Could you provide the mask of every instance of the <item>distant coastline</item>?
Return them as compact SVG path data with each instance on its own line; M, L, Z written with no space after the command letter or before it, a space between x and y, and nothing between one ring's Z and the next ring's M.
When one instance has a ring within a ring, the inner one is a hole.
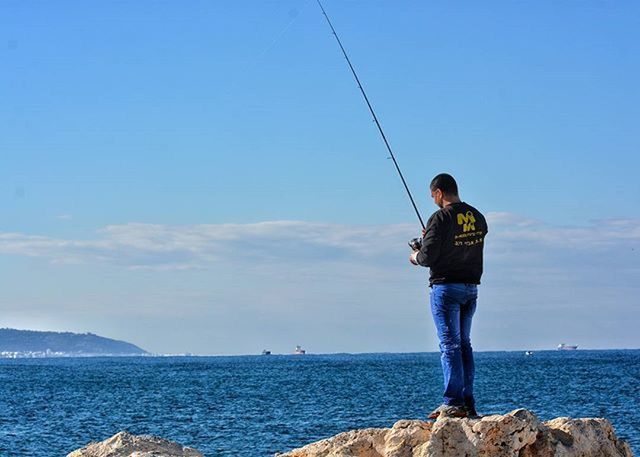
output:
M56 332L25 330L2 328L0 332L0 358L38 358L61 357L127 356L147 356L152 355L145 350L133 344L123 341L103 337L90 333L79 334L68 332Z
M129 342L107 338L91 333L79 333L25 330L6 328L0 328L0 359L19 359L107 357L260 357L266 357L257 352L253 354L209 354L177 353L151 353ZM309 353L305 351L307 356L317 357L328 356L407 355L438 353L438 351L392 352L387 351L359 352L325 352ZM533 355L545 352L558 352L556 348L549 348L540 349L497 349L475 350L476 353L521 353L525 355ZM597 351L635 351L639 348L593 348L581 347L578 352ZM300 354L284 352L280 353L268 351L270 356L280 357L295 356Z

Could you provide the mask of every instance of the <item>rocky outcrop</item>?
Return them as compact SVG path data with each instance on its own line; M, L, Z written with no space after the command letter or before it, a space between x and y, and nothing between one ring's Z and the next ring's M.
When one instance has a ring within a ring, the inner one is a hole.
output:
M121 432L99 443L92 443L81 449L72 452L66 457L203 457L203 454L194 449L182 446L176 443L161 438L150 436L136 436L126 432Z
M559 418L546 422L540 422L532 412L524 409L518 409L507 414L486 416L480 419L465 419L445 418L432 422L417 420L402 420L395 423L391 429L374 428L345 432L332 437L277 456L282 457L471 457L477 456L508 457L633 457L629 445L617 438L611 425L606 419L581 419Z

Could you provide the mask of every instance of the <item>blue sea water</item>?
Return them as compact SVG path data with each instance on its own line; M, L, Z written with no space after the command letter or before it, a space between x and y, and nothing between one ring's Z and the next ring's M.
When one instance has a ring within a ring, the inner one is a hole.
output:
M439 353L417 353L413 354L391 354L144 358L0 359L0 455L4 457L33 456L62 456L92 441L100 441L122 430L138 434L154 434L197 448L207 456L269 456L350 429L369 427L388 427L401 418L421 418L439 403L442 386ZM606 417L613 423L618 435L628 441L637 455L640 451L640 350L610 351L580 351L573 352L543 351L526 358L522 352L476 352L478 409L482 413L504 413L520 407L531 409L543 420L561 416L584 417Z

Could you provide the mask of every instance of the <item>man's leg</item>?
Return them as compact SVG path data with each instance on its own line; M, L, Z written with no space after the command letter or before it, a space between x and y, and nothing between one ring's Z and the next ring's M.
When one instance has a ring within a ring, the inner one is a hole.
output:
M460 331L460 303L458 299L459 291L458 285L448 284L432 285L430 296L432 314L440 342L441 358L444 380L444 386L443 403L447 405L464 406L464 375L461 350Z
M475 402L473 389L475 370L472 346L470 336L473 316L475 312L477 300L477 286L467 286L468 293L466 302L461 305L460 312L461 355L464 374L464 388L463 393L465 406L467 406L470 410L475 411Z

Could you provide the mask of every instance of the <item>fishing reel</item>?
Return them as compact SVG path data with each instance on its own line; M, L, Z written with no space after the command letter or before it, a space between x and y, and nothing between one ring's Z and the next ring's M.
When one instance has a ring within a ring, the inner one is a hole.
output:
M414 251L418 251L421 249L422 245L422 239L420 238L412 238L408 243L408 244L411 248Z

